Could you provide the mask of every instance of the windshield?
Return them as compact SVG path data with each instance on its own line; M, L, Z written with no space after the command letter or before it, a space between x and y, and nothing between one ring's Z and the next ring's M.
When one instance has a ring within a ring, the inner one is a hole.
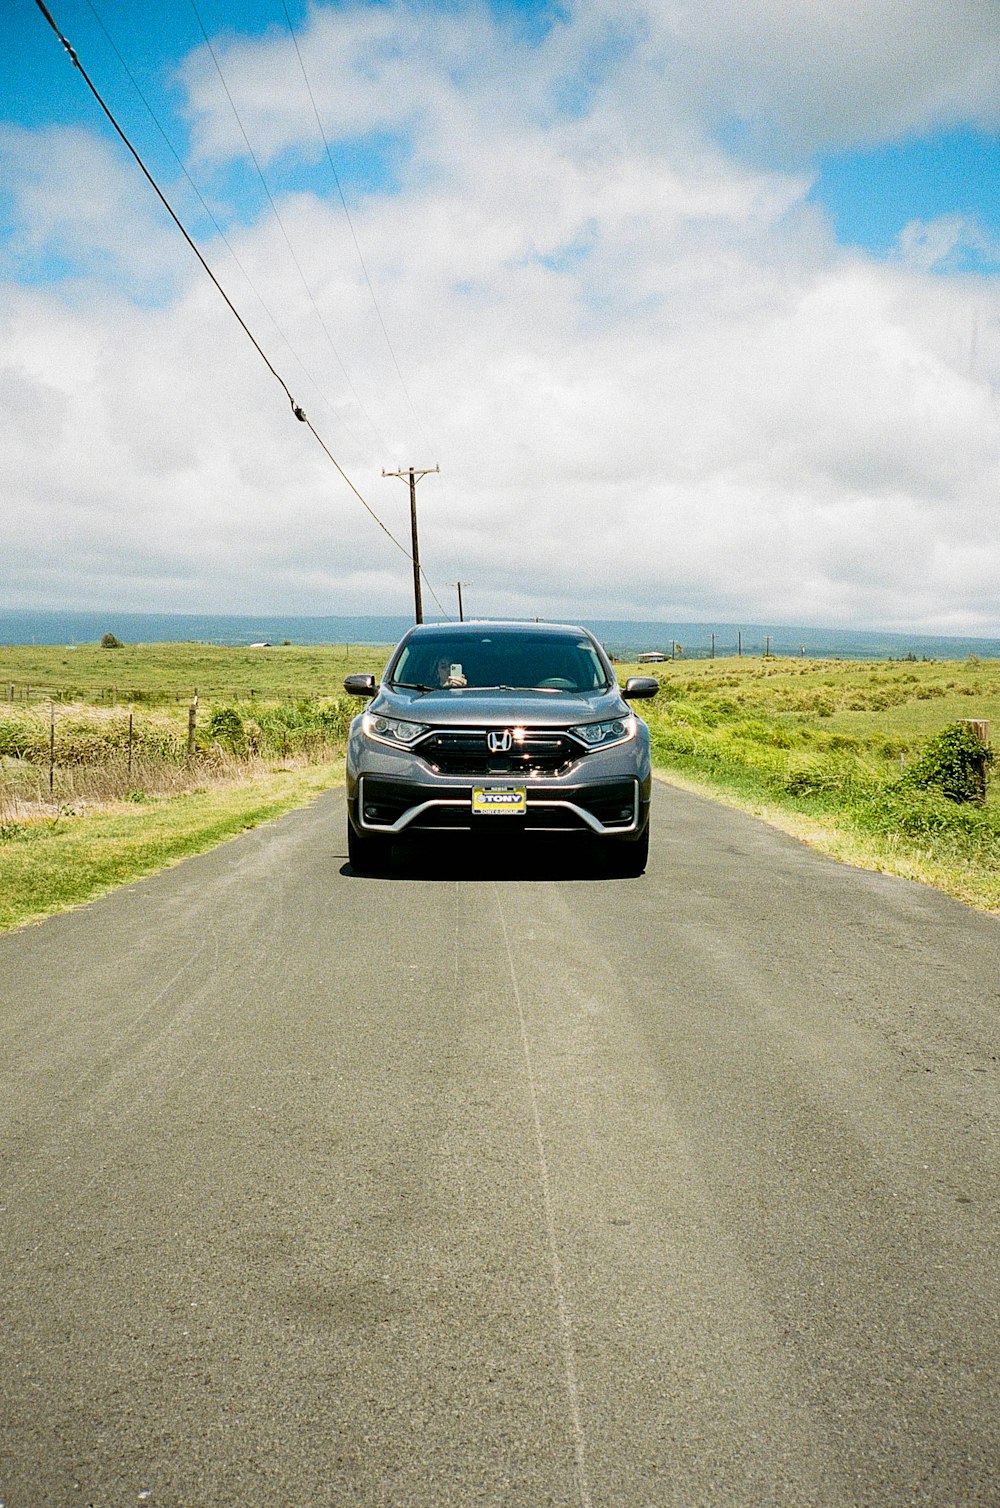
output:
M444 687L529 689L579 693L605 689L612 684L605 667L591 640L583 637L532 631L456 635L443 628L440 633L421 635L403 645L390 671L390 684L428 690Z

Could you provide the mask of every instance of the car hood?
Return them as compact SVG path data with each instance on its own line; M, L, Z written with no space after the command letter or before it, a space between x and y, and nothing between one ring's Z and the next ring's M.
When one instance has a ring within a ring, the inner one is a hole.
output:
M559 692L522 690L510 691L471 688L435 690L428 692L383 687L369 706L374 713L437 726L459 727L529 725L539 727L563 727L625 715L628 709L617 689L584 695Z

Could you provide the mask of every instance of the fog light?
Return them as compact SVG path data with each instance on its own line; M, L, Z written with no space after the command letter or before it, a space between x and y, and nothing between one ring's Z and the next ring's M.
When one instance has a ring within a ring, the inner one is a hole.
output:
M364 811L364 815L371 820L378 816L378 807L370 804L365 806Z

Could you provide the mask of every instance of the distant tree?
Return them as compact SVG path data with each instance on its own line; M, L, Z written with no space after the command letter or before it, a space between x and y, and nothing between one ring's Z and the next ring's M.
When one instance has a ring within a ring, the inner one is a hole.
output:
M102 648L109 649L124 647L123 642L114 633L108 632L102 636L100 643Z

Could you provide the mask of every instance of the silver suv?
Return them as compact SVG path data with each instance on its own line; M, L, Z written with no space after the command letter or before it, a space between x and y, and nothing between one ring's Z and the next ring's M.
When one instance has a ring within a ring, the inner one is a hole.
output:
M589 836L600 840L610 869L620 875L640 875L647 864L651 775L648 729L625 702L655 695L660 686L654 678L631 677L622 691L602 646L583 628L539 623L469 622L417 626L405 635L390 658L379 687L373 675L350 675L343 684L350 693L373 699L351 725L347 753L348 840L350 865L359 872L379 872L389 863L394 838L431 838L442 831L554 837Z

